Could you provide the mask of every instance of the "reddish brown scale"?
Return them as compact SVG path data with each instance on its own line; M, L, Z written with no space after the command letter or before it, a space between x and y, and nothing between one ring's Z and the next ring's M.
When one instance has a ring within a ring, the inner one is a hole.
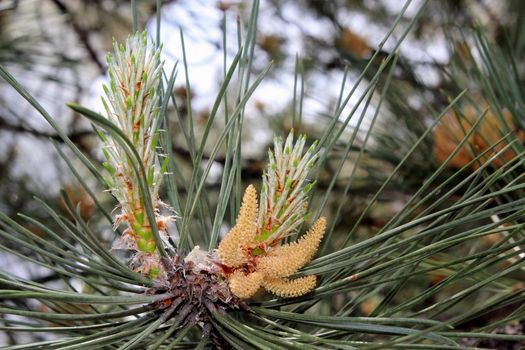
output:
M138 132L140 129L140 117L133 125L132 130L133 128L133 132ZM134 108L132 108L132 115L134 115Z
M272 217L270 216L268 221L265 227L266 232L267 231L270 231L272 227Z
M133 189L133 185L130 180L127 180L126 178L125 182L126 188L127 186L128 191L132 191Z
M157 229L160 231L166 231L167 229L167 220L159 218L156 221L157 225Z
M282 193L283 190L281 184L279 172L276 170L275 172L277 180L276 183L277 181L277 186L276 193L278 194Z
M233 269L225 265L218 261L214 261L214 263L220 270L224 277L228 278L234 271L236 269Z
M244 266L243 267L245 271L245 272L250 273L255 272L257 263L256 262L256 257L251 255L251 250L253 249L250 249L250 253L248 255L248 260Z
M129 96L129 92L125 86L121 83L120 82L119 87L123 92L125 97L127 98Z
M157 303L158 308L163 309L165 309L171 306L173 303L172 299L164 299L166 300L162 300Z
M243 269L246 274L249 274L255 272L256 268L255 267L255 262L251 262L250 260L250 263L244 266L244 269Z
M274 247L280 244L281 238L277 238L275 239L268 244L269 247Z
M267 206L268 208L266 211L266 215L265 215L268 219L268 220L265 226L265 230L270 230L271 228L273 209L270 205L269 199L268 198L268 202Z
M149 92L148 92L143 95L143 99L142 103L143 105L145 104L145 100L149 97Z
M135 240L137 237L135 233L133 232L131 228L127 228L123 233L123 236L128 236L133 237L131 238Z

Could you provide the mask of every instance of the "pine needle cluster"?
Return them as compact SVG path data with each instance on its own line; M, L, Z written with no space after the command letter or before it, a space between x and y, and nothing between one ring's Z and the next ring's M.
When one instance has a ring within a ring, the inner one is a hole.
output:
M157 49L149 49L145 33L133 35L108 58L110 82L104 93L105 116L73 103L67 105L90 120L103 143L104 169L88 156L2 64L0 77L46 119L56 134L57 150L89 196L95 213L87 219L83 214L82 203L65 191L59 208L44 200L36 200L42 216L0 214L0 247L2 253L50 273L36 280L20 275L7 262L0 273L0 331L8 333L11 343L6 349L369 349L452 349L517 348L525 342L520 320L525 318L523 276L525 269L523 154L523 79L519 69L525 55L523 47L515 54L497 49L480 33L474 35L476 58L463 73L480 93L467 104L468 92L453 92L442 107L443 99L429 100L427 93L414 95L406 89L412 62L399 47L414 27L437 16L423 16L426 1L413 11L408 1L378 46L348 50L339 42L350 58L368 61L359 75L345 70L338 100L312 129L320 144L307 147L306 137L275 139L260 191L249 184L242 199L244 130L252 127L247 103L271 67L256 68L259 2L255 0L245 29L239 30L236 56L228 56L234 46L224 43L224 75L216 99L203 126L192 115L190 79L186 79L187 102L181 109L176 98L177 67L166 73ZM294 127L308 131L308 118L303 119L303 88L296 90L290 118ZM103 182L118 202L114 212L91 184ZM218 196L210 182L212 166L223 165ZM164 194L181 219L172 225L161 198ZM111 225L124 233L112 247L105 234ZM297 62L296 83L304 82L310 68ZM319 187L306 176L314 165L322 170ZM126 249L132 259L124 261L114 250ZM223 226L233 222L230 232L220 241ZM227 34L228 9L224 6L223 29ZM280 298L255 298L265 290ZM188 71L182 30L183 70ZM181 176L183 166L190 167L191 177ZM350 47L362 39L350 34ZM137 2L132 2L133 18L137 19ZM459 88L469 86L455 76ZM223 127L216 127L223 111ZM161 1L156 17L161 19ZM330 226L321 214L329 216ZM468 105L479 106L470 112Z

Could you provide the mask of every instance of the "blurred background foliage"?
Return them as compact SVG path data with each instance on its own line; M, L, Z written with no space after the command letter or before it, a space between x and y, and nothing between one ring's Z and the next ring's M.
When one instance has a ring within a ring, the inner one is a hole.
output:
M525 77L525 31L523 20L525 5L523 1L469 0L430 1L400 48L387 95L371 95L363 126L344 119L359 102L351 99L337 124L344 136L339 138L325 163L317 170L319 194L311 206L321 207L326 217L338 219L332 223L334 231L323 248L330 252L349 240L355 243L373 236L390 223L416 218L431 208L445 208L461 200L470 190L503 169L510 181L522 181L516 156L522 153L525 130L523 81ZM268 0L261 3L253 66L254 77L272 59L273 68L247 107L243 138L242 181L246 184L260 180L272 134L285 135L292 127L312 139L322 138L322 132L339 104L341 84L345 80L347 93L365 66L372 64L364 79L372 80L383 60L394 48L394 40L387 41L373 63L370 59L404 5L404 1L372 0L368 1ZM88 122L63 105L71 100L97 108L98 85L106 78L105 54L111 47L112 37L121 41L129 34L132 20L128 0L5 0L0 3L0 62L40 101L80 149L93 160L100 161L99 145ZM166 61L182 60L179 27L183 28L187 47L190 89L185 82L185 71L180 67L174 91L179 112L172 111L173 152L176 156L181 189L191 173L192 156L179 124L192 118L198 139L201 135L223 73L222 57L237 50L235 20L248 21L250 7L243 1L162 1L163 41ZM60 198L60 188L81 208L81 216L95 225L102 219L90 198L54 150L69 151L50 127L2 81L0 87L0 210L12 216L20 212L56 226L34 202L35 195L59 211L66 209ZM443 268L410 282L412 288L380 290L377 297L360 298L356 290L354 315L370 316L380 313L386 303L400 305L411 297L435 286L453 272ZM487 325L519 306L521 298L457 325L464 330ZM436 261L489 247L502 240L502 233L483 236L474 244L459 244L450 255L435 256ZM206 184L212 207L217 203L225 157L218 155ZM139 27L155 26L155 1L138 1ZM53 281L58 277L20 263L15 273L38 282ZM429 305L458 292L463 285L451 285L432 295ZM524 276L521 270L504 282L519 290ZM469 185L440 198L479 168ZM418 1L400 18L403 24L411 23ZM219 117L209 137L212 141L225 124ZM454 311L460 313L487 295L481 294ZM521 333L523 324L506 325L502 332ZM103 205L111 210L113 202L109 195L99 194ZM440 117L441 112L462 92L461 100ZM83 173L88 185L100 191L95 181ZM383 186L376 201L367 208L370 198ZM4 340L16 343L15 336L6 332ZM521 196L518 192L507 194L508 202ZM409 207L400 218L395 215L405 204ZM334 299L332 313L344 306ZM1 259L17 265L15 258L5 255ZM378 82L379 90L387 83L382 75ZM368 141L367 131L372 122L375 126ZM492 186L504 187L502 176ZM228 48L223 50L223 37L228 37ZM403 32L395 30L392 37L398 39ZM468 345L493 346L482 341ZM417 192L418 202L407 202ZM332 192L328 198L322 195L328 189ZM356 130L356 142L349 141Z

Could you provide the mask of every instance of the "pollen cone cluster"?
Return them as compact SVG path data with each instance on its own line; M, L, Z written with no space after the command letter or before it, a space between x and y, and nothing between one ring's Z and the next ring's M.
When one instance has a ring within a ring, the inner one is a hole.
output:
M471 130L482 113L480 110L489 107L485 101L476 101L478 105L478 110L471 105L464 106L458 111L451 111L446 114L434 130L433 154L438 164L446 163L446 167L459 169L469 164L472 171L489 162L493 168L501 168L517 156L515 150L508 145L516 140L522 143L525 139L525 133L517 128L515 120L509 110L504 109L500 116L492 109L487 110L485 114L475 129ZM470 134L463 145L459 147L462 141L470 131Z
M267 254L257 258L257 265L259 270L275 277L287 277L298 271L302 267L312 259L318 248L326 227L326 220L323 218L319 218L309 231L296 242L270 248Z
M295 242L281 245L282 239L295 232L297 227L304 222L306 202L306 193L311 189L305 185L306 165L312 165L315 158L311 151L301 156L305 138L300 138L294 148L290 135L284 145L276 139L275 157L271 154L269 167L264 179L261 205L264 210L260 212L255 188L252 184L246 189L238 217L234 226L221 242L217 252L232 293L243 300L254 296L261 287L280 297L295 297L303 295L312 290L316 284L316 277L312 275L293 279L291 276L308 263L313 257L318 249L326 228L326 220L321 217L313 225L308 232ZM267 187L273 184L277 189Z
M248 253L245 246L240 245L239 242L254 242L257 228L255 220L257 215L257 194L253 185L251 185L246 189L241 208L235 225L226 237L221 241L218 252L220 260L229 267L235 268L241 266L245 262L248 257Z

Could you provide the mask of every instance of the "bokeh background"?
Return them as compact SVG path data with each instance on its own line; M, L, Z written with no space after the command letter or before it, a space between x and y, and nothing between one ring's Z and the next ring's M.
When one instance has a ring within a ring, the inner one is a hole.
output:
M265 0L261 4L253 67L253 78L272 60L272 69L246 106L242 165L243 181L254 182L260 178L266 162L266 153L274 134L284 135L291 129L294 111L301 110L301 121L294 126L314 139L322 134L322 128L333 113L342 89L347 94L406 4L400 0L302 0ZM333 176L337 176L336 189L326 207L326 212L343 210L335 229L347 227L360 213L367 200L414 141L458 92L466 88L474 99L481 94L476 83L461 75L461 62L479 60L472 48L474 39L465 34L467 29L478 28L496 45L510 43L520 53L525 42L514 28L519 28L525 3L519 1L448 0L430 1L399 49L398 66L394 69L392 93L384 100L370 146L372 151L361 164L347 196L343 190L353 169L352 156L337 175L329 162L319 173L320 188L326 188ZM112 40L122 41L130 34L132 21L129 0L2 0L0 4L0 63L30 91L84 153L95 161L101 161L99 144L89 123L64 105L68 102L78 102L100 112L101 85L107 81L105 55L112 48ZM244 1L173 0L162 1L161 34L165 64L169 71L179 61L175 92L179 108L187 119L190 109L198 137L204 126L224 74L224 60L231 60L238 49L238 31L249 18L250 4ZM20 212L46 222L48 214L35 204L35 195L54 208L61 208L60 190L64 191L80 205L83 217L95 225L99 217L93 203L57 153L56 146L67 154L69 150L42 117L6 84L0 80L0 211L12 216ZM446 157L447 142L437 132L421 149L390 184L370 211L355 236L356 241L369 237L396 212L422 182ZM21 277L54 283L55 276L0 252L0 261ZM190 175L190 156L173 116L174 148L182 177ZM156 31L156 1L137 1L139 27ZM224 157L218 156L208 180L208 193L218 195ZM86 171L78 168L108 208L114 205L111 197L100 189ZM382 57L386 57L402 33L399 28L384 45L375 63L378 68ZM362 140L379 99L373 98L357 136ZM412 1L400 19L401 23L410 24L421 1ZM368 300L360 306L359 314L368 315L375 306L376 300ZM214 131L222 130L224 121L218 117L208 143L213 144ZM0 342L17 342L15 334L0 334ZM352 98L342 115L346 116L357 104ZM422 282L428 284L437 282L443 276L435 275ZM350 136L356 125L352 119L345 130ZM100 226L109 241L112 233L106 226ZM333 157L334 165L337 160L337 150L343 150L345 145L339 144ZM518 62L517 72L524 74L524 62ZM180 62L186 59L188 76ZM180 41L183 33L186 58Z

